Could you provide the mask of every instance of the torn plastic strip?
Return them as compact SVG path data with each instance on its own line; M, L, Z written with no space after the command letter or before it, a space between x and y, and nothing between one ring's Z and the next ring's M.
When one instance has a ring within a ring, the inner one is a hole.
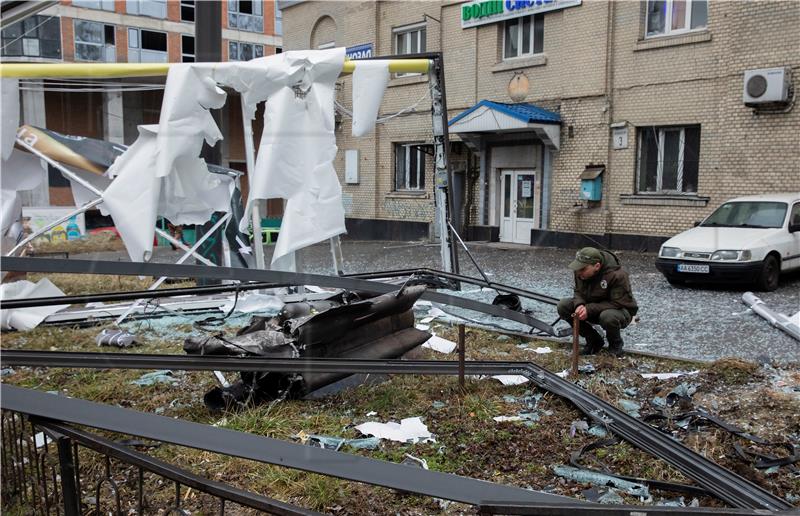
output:
M677 492L697 496L714 496L709 491L700 487L657 480L621 475L613 473L603 463L598 461L603 468L603 472L585 466L580 463L580 458L587 452L602 448L619 444L621 442L619 438L613 438L599 440L584 446L570 454L569 464L574 467L587 471L614 477L633 483L642 484L655 489L673 492Z
M772 443L764 439L749 433L725 421L718 417L711 414L703 409L696 410L684 413L671 417L661 413L650 414L644 417L644 421L648 422L653 420L660 419L674 421L678 421L690 418L703 419L730 433L751 441L755 443L767 445Z
M777 466L777 467L788 466L795 472L797 468L793 465L800 461L800 451L797 446L787 443L782 444L792 453L787 457L780 458L746 449L737 443L734 443L733 446L738 456L748 463L752 463L755 468L760 469L766 469ZM756 460L752 460L755 456Z
M639 420L629 416L609 403L533 363L503 362L471 362L465 364L466 373L472 375L487 375L504 374L523 375L539 387L568 400L580 410L632 445L670 464L719 498L736 507L772 510L787 510L793 507L784 500L702 456L662 432ZM417 374L458 374L459 363L455 361L356 360L318 359L221 359L209 357L207 366L197 362L200 358L177 356L153 356L141 358L130 354L117 354L115 360L139 364L140 369L146 364L149 369L167 367L177 369L246 370L303 371L327 372ZM91 367L110 367L109 354L96 353ZM79 367L76 362L67 360L70 354L61 352L60 362L52 363L58 367ZM21 352L32 358L49 356L51 352ZM31 363L30 360L16 365L43 365ZM3 352L0 360L6 360L9 352Z
M119 262L38 258L5 257L2 263L2 270L26 272L133 275L138 276L199 278L246 281L262 281L295 285L311 285L381 293L386 293L396 290L396 286L378 282L345 277L267 270L258 270L223 267L209 267L193 265L179 265L136 262ZM431 301L463 308L511 320L533 327L550 335L558 335L552 325L526 314L517 312L464 297L428 291L421 297ZM0 307L7 307L4 303Z

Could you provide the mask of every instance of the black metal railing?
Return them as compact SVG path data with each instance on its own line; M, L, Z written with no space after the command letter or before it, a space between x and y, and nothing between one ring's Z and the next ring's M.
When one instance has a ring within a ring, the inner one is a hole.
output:
M114 441L72 426L4 410L1 417L2 511L8 514L80 515L85 514L193 514L245 514L249 512L292 515L317 513L199 476L135 450L134 446L157 446L161 443Z

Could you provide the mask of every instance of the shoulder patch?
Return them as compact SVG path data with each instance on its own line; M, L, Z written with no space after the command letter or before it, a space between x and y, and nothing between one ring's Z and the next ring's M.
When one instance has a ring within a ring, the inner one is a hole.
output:
M606 280L604 278L600 283L600 287L603 289L607 289L608 284Z

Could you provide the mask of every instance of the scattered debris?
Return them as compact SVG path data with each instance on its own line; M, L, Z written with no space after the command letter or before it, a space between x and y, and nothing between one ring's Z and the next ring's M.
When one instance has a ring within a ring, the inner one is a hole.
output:
M438 317L447 316L447 314L442 310L436 307L432 307L429 311L426 317L419 321L424 324L428 324Z
M421 468L427 470L429 469L426 459L416 457L407 453L404 456L404 460L400 463L403 464Z
M0 327L7 329L15 329L19 331L27 331L36 327L47 317L69 306L70 305L54 305L23 308L0 310ZM66 295L47 278L43 278L36 283L24 280L0 285L0 297L5 301L19 299L46 297L58 297Z
M147 373L143 375L138 379L131 382L131 384L146 386L153 385L159 383L165 383L173 385L177 384L178 380L172 375L172 371L168 370L161 370L153 372Z
M769 322L773 326L779 329L800 342L800 324L793 319L786 316L786 315L772 310L765 305L763 301L751 292L745 292L742 296L742 302L760 316Z
M529 381L525 376L519 375L495 375L490 378L496 379L501 382L503 385L510 386L523 384Z
M456 349L457 345L455 342L439 337L433 334L423 345L422 343L422 347L434 350L438 352L447 354L451 353Z
M576 468L569 466L558 465L553 467L555 474L564 478L574 480L578 482L592 484L597 486L612 487L645 500L650 498L649 490L646 485L635 483L612 476L592 471Z
M128 348L139 344L134 335L124 330L107 328L102 330L100 334L97 336L96 341L98 346L112 346L122 348Z
M0 377L4 377L9 376L15 374L15 372L13 368L2 368L2 370L0 370Z
M349 439L331 436L307 434L301 431L298 435L293 436L301 441L302 443L317 447L339 451L341 449L345 447L350 447L354 449L367 449L372 450L377 449L380 445L380 438L374 437L355 439Z
M429 431L427 427L419 417L401 419L400 423L390 422L386 423L372 422L363 423L354 428L365 435L370 435L380 438L405 443L436 442L434 436Z
M619 399L618 403L622 409L626 411L629 415L636 418L640 417L641 404L637 402L631 400L625 399Z
M238 294L238 300L235 296L231 296L224 304L219 307L220 310L227 313L232 311L246 313L265 313L276 314L283 308L284 304L282 300L276 296L256 293L250 293L246 294Z
M695 371L683 372L659 373L641 373L641 377L645 379L656 379L663 380L677 378L683 376L697 375L701 372L698 370L693 370Z

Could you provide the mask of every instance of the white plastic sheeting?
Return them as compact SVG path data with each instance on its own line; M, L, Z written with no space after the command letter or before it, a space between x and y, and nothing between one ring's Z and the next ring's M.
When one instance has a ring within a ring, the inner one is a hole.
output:
M389 62L384 60L364 61L359 62L353 74L352 97L353 107L352 130L353 136L360 137L369 134L374 128L382 99L389 80Z
M5 160L9 158L13 149L19 124L20 109L18 79L2 79L0 82L0 90L2 113L2 121L0 127L2 134L0 137L2 149L2 159Z
M266 105L264 127L254 172L250 176L251 181L247 206L239 229L246 231L253 202L260 199L282 198L287 200L279 237L272 258L272 269L292 270L293 266L293 251L346 232L341 189L333 164L337 149L334 131L334 113L335 83L343 67L345 48L327 50L287 52L264 60L284 73L276 76L276 83L282 85L270 98Z
M29 153L14 149L7 158L4 157L2 164L2 174L0 174L0 183L3 190L22 191L30 190L39 186L45 179L46 170L43 166L41 160L37 157Z
M432 349L438 352L447 354L451 353L456 349L457 345L456 343L447 339L433 335L429 340L422 344L422 347Z
M427 427L419 417L401 419L400 423L392 422L385 423L373 422L367 422L355 427L359 432L365 435L371 435L383 439L387 439L404 443L431 442L435 442L434 436L430 432Z
M55 305L7 310L0 310L0 326L5 329L11 328L23 331L33 329L48 316L70 305ZM45 277L35 284L26 280L0 285L0 298L5 300L63 296L63 292Z

